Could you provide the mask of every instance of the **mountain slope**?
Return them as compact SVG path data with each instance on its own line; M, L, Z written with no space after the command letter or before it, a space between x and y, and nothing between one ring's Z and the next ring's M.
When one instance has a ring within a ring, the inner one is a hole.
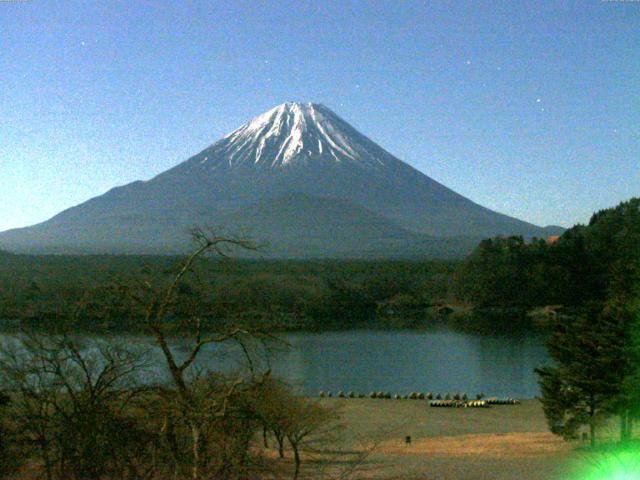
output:
M450 258L459 256L461 252L470 252L477 244L480 238L437 238L411 232L380 215L341 199L322 198L299 194L292 194L274 199L267 203L250 206L224 218L221 224L236 226L267 242L266 249L270 255L294 257L327 257L372 258L426 256L435 256L439 258Z
M47 251L171 252L184 248L184 230L196 223L223 224L232 231L236 224L257 233L258 240L268 239L273 245L289 243L284 231L303 233L303 225L296 226L296 214L314 226L319 250L330 256L336 254L336 232L349 232L347 222L362 226L369 223L371 232L384 223L385 238L393 238L392 230L397 229L397 236L409 239L400 249L412 250L408 245L434 237L476 237L513 234L545 236L547 232L539 227L492 211L470 201L404 163L377 145L324 106L315 104L286 103L255 118L188 160L146 182L136 182L117 188L61 213L44 223L31 227L0 233L0 249ZM330 202L335 214L328 217L319 205ZM338 228L330 221L339 217L341 207L345 222ZM357 234L352 228L353 235L342 235L344 243Z

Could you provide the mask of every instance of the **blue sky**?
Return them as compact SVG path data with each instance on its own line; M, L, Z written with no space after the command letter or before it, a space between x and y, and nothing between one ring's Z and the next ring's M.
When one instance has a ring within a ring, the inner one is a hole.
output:
M62 210L122 184L151 177L188 158L254 116L284 101L322 102L390 152L440 182L483 205L540 225L585 223L593 211L640 194L640 3L628 1L510 1L426 2L184 1L135 0L119 1L35 0L0 4L0 230L41 222Z

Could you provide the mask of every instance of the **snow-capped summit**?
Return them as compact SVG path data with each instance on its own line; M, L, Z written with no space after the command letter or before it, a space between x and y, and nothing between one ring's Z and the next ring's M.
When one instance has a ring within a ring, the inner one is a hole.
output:
M256 117L189 159L147 181L140 181L116 188L60 213L42 224L0 233L0 249L36 252L108 252L163 253L181 251L188 246L187 230L194 225L217 225L229 230L242 229L259 242L269 242L272 255L292 257L458 255L471 251L481 237L516 234L545 237L552 232L484 208L425 175L386 151L323 105L310 103L284 103Z
M334 162L351 161L361 163L373 162L381 164L383 160L372 156L371 147L372 142L357 132L336 114L322 104L290 102L279 105L256 117L227 135L211 147L207 160L222 157L232 166L250 163L277 167L281 167L293 164L297 161L314 159Z

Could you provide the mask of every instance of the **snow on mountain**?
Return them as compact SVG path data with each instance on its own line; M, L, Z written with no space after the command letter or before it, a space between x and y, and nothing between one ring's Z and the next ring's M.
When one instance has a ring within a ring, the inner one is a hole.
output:
M186 230L195 224L223 225L228 230L239 228L271 243L279 256L329 256L344 255L359 256L365 251L391 256L444 252L451 246L458 254L465 252L481 237L515 234L546 237L545 229L487 209L458 194L390 154L323 105L311 103L284 103L256 117L189 159L147 181L139 181L117 188L64 211L47 221L31 227L0 233L0 249L20 251L145 252L174 252L184 248ZM467 237L462 243L453 238Z
M371 147L372 142L361 135L329 109L320 104L291 102L279 105L253 119L227 135L210 147L207 157L202 163L206 163L216 158L224 158L231 167L250 163L272 167L283 167L311 159L337 162L352 161L362 165L371 164L384 164Z

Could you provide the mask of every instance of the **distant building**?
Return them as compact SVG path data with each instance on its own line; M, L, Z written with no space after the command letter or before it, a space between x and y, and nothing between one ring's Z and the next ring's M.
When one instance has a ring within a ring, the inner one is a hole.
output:
M559 235L552 235L547 237L547 243L552 244L556 242L560 237Z

